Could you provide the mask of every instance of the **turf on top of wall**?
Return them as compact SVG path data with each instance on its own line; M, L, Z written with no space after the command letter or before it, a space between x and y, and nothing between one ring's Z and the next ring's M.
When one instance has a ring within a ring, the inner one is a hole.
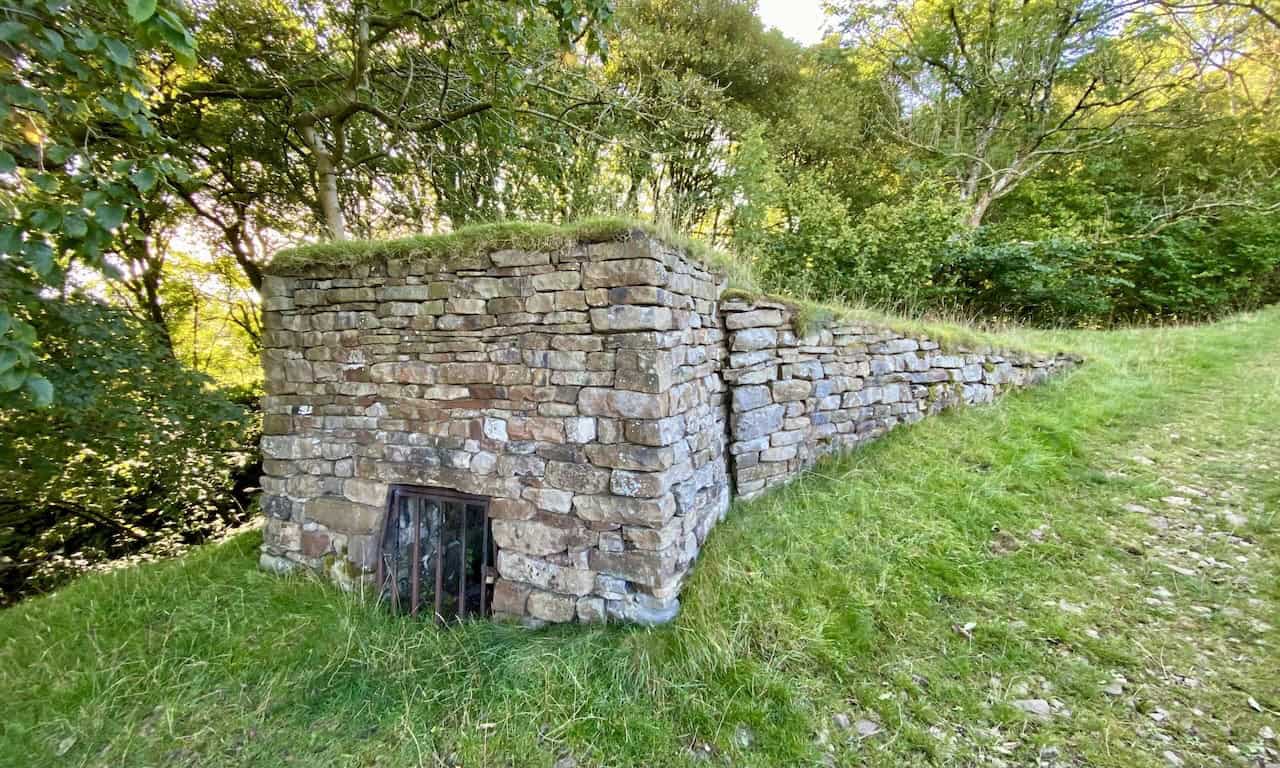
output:
M946 346L974 350L1019 350L1038 353L1058 352L1044 347L1041 334L1022 332L989 332L965 323L898 316L867 307L818 302L769 292L758 283L748 260L738 258L663 226L624 217L596 217L558 225L532 222L504 222L470 225L449 233L380 240L352 240L305 245L279 251L263 271L278 276L318 276L396 258L420 258L439 268L496 250L511 249L538 251L554 250L578 243L621 241L645 235L682 249L693 259L728 279L724 299L767 300L787 305L793 310L797 331L804 333L837 323L859 323L932 338Z

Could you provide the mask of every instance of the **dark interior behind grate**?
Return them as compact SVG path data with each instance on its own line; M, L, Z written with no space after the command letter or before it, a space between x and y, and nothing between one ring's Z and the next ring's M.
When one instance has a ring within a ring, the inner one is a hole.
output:
M441 489L392 486L381 538L381 551L376 574L381 599L387 600L393 612L403 612L415 616L425 607L438 621L488 615L492 589L492 545L489 528L487 499Z

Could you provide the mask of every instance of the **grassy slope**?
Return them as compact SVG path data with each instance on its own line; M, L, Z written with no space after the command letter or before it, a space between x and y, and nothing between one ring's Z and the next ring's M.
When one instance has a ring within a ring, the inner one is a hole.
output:
M904 430L753 503L738 506L712 536L675 625L657 630L563 628L534 632L480 622L446 632L385 615L328 587L256 572L254 534L169 562L82 579L61 593L0 612L0 765L550 765L565 754L585 765L680 765L708 756L717 764L1165 765L1165 749L1192 765L1241 763L1266 748L1259 729L1280 730L1280 580L1280 430L1280 309L1201 328L1045 335L1041 342L1081 350L1092 362L1066 379L988 407L953 413ZM877 722L881 731L863 740L832 726L832 715ZM1043 722L1010 705L1027 697L1050 699L1056 713ZM1128 681L1119 697L1101 691L1117 673Z

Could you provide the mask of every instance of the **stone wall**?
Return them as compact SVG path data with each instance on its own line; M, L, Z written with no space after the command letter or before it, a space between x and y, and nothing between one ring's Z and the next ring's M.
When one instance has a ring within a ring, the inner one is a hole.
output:
M640 230L627 230L598 242L567 239L558 247L473 251L438 262L426 247L409 240L359 261L291 259L274 263L264 285L264 541L261 564L270 569L312 568L346 584L371 577L380 555L378 536L393 485L435 488L488 497L497 573L491 600L494 614L532 623L620 619L653 624L676 616L680 587L709 531L727 510L733 493L747 498L795 476L824 454L849 448L952 405L988 402L1006 388L1036 383L1074 362L1070 358L946 350L931 340L845 322L798 332L795 311L782 303L721 299L723 281L685 253Z
M720 308L728 339L728 359L723 375L731 394L729 451L736 494L748 498L789 480L823 456L877 438L899 424L910 423L954 405L988 403L1006 389L1038 383L1079 360L1065 355L1042 357L1024 354L942 349L937 341L855 323L836 323L798 331L794 309L777 302L736 300L723 302Z
M325 570L342 582L367 577L377 563L377 536L392 483L441 488L489 497L498 573L493 612L532 621L665 621L676 614L680 585L709 529L728 509L724 396L720 368L725 349L715 303L723 287L718 278L684 254L639 231L609 242L583 242L547 251L502 250L455 259L441 269L413 251L354 266L275 271L265 282L264 510L268 516L261 564L280 571L300 565Z

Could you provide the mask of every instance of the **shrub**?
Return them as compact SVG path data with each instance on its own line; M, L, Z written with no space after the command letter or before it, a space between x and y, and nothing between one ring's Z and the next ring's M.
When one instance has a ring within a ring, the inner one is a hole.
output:
M964 236L960 221L960 208L952 198L932 188L922 188L905 201L876 203L855 217L839 197L826 190L820 180L803 176L787 189L787 226L765 249L761 265L762 279L767 285L804 296L822 299L840 299L891 307L915 306L935 300L945 292L937 279L946 273Z
M24 290L17 303L20 316L39 331L40 370L54 385L54 403L48 408L0 409L0 604L27 592L51 588L69 575L126 554L157 554L201 539L245 518L246 492L255 459L256 415L177 362L146 326L123 312L82 296L50 301Z

